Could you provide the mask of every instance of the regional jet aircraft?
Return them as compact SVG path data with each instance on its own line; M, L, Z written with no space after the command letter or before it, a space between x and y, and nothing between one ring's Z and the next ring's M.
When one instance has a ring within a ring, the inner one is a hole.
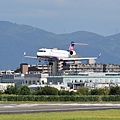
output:
M73 42L71 42L69 49L70 50L60 50L53 48L52 49L42 48L38 50L36 57L30 56L26 56L26 53L24 53L24 57L38 59L39 61L43 60L52 61L58 60L69 61L75 61L88 60L89 62L90 64L90 62L95 63L95 60L99 58L101 56L101 52L98 57L81 57L81 58L77 56L76 52L74 50L74 45L88 45L88 44Z

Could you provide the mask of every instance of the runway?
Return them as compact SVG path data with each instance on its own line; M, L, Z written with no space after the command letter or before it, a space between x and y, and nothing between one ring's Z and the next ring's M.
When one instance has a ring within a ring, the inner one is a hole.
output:
M120 109L120 104L82 104L78 103L70 104L71 103L67 104L61 104L57 103L59 104L0 104L0 114L9 114L24 113L29 113L44 112L52 112L65 111L69 111L84 110L96 110L111 109Z

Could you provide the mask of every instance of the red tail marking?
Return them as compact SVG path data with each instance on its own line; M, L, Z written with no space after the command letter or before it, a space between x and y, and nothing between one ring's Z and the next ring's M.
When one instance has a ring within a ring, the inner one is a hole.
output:
M70 46L70 50L73 50L74 48L74 46Z

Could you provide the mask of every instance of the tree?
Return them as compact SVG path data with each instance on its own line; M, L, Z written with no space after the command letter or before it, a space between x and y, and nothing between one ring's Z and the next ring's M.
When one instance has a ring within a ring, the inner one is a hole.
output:
M76 92L72 91L70 91L69 94L72 95L76 95Z
M107 87L105 87L104 90L104 95L109 95L110 91L111 90Z
M53 87L47 86L45 86L42 90L41 94L44 95L58 95L58 89Z
M118 86L114 87L111 87L110 90L110 95L120 95L120 87Z
M3 94L3 91L0 90L0 95Z
M98 88L91 90L91 95L108 95L109 93L109 88L105 87L106 88Z
M61 90L57 93L60 95L70 95L70 92L69 91Z
M9 86L11 85L7 86L7 88L4 93L7 94L17 94L15 95L19 94L19 88L15 86Z
M42 87L38 87L36 91L32 93L35 95L42 95L42 90L43 88Z
M30 95L31 93L30 88L28 86L25 86L21 87L20 91L20 95Z
M91 91L91 95L99 95L99 92L97 88L96 89L92 89Z
M79 88L77 91L77 94L80 95L88 95L89 93L88 88L82 87L83 88Z

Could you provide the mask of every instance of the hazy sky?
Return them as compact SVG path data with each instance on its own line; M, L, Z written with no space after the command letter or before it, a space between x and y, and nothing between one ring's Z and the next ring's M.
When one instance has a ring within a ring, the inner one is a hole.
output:
M77 31L88 31L97 33L103 35L109 35L113 34L118 33L120 32L120 0L0 0L0 20L9 21L14 23L31 25L31 26L40 28L50 32L59 33L69 33Z

